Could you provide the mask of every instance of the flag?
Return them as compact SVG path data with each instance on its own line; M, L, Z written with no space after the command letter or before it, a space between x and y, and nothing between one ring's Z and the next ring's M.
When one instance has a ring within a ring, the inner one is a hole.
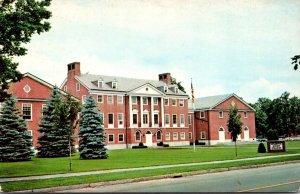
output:
M194 95L194 91L192 81L191 82L191 89L192 101L194 104L194 97L195 99Z

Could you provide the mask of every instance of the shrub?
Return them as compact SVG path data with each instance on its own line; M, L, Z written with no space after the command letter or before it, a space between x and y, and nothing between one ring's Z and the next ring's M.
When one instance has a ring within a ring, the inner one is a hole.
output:
M147 148L147 146L132 146L132 149L138 149Z
M266 149L263 143L260 143L258 147L258 153L266 153Z
M163 147L169 147L169 144L163 144Z
M195 140L195 145L205 145L205 142L200 142L199 140Z
M144 146L144 145L141 141L138 146Z
M164 145L163 142L159 142L158 144L157 142L157 146L163 146Z

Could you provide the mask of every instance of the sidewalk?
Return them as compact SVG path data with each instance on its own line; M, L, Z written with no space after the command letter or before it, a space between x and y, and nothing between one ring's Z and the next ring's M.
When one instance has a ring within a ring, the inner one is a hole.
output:
M145 167L132 168L124 169L103 170L97 171L82 172L74 173L57 174L49 175L32 176L26 177L3 178L0 178L0 183L6 182L19 181L29 180L44 179L54 178L65 177L80 176L97 174L101 174L117 172L137 171L142 170L158 169L169 168L177 167L194 166L201 165L214 164L227 163L241 161L258 160L272 158L287 157L296 156L300 156L300 154L288 154L290 155L285 155L267 156L251 158L239 159L232 160L216 161L209 162L193 163L182 164L170 165L155 166Z

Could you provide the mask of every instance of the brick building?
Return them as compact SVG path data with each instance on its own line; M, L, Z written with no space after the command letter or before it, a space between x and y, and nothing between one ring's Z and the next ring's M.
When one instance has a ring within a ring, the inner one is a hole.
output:
M158 80L148 80L120 77L100 75L85 74L81 74L79 62L69 63L67 77L60 88L80 99L83 104L88 95L92 95L96 101L99 109L104 119L104 128L106 129L107 141L107 148L113 149L129 148L142 142L149 147L154 146L161 141L170 145L189 145L188 132L189 132L188 119L188 95L178 89L177 85L170 84L172 79L170 73L160 74Z
M33 141L33 147L38 146L37 141L40 134L38 131L41 115L42 117L42 111L45 106L54 86L51 84L29 73L25 73L23 78L20 82L10 83L9 91L8 92L12 94L17 100L17 107L19 108L20 112L25 120L27 124L28 132L32 135ZM63 94L67 94L65 92L61 91Z
M231 142L231 134L228 132L227 123L229 111L233 106L237 106L238 112L241 116L241 120L243 124L242 129L242 133L238 137L237 141L244 141L248 142L256 140L255 123L255 110L250 106L240 97L235 94L227 94L225 95L212 96L200 98L195 99L194 104L194 108L191 101L189 101L189 126L190 128L189 133L190 138L194 141L194 137L192 137L193 131L195 131L196 135L195 139L201 142L204 142L209 145L213 145L219 143Z

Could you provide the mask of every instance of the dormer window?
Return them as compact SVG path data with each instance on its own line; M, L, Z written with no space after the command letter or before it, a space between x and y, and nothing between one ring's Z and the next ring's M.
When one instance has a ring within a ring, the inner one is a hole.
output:
M103 81L102 80L98 80L98 88L102 88L103 86Z
M115 81L112 82L112 87L113 89L117 89L117 82Z
M164 86L164 92L167 93L168 91L168 87L166 86Z
M175 93L178 93L178 87L175 87L174 89Z

